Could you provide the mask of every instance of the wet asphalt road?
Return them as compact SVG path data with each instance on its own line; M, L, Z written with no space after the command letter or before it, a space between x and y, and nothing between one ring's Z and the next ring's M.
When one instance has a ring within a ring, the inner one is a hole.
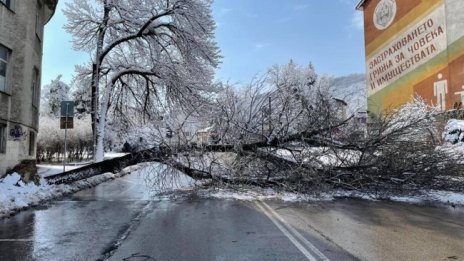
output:
M464 211L458 208L413 206L399 203L344 200L333 202L299 203L287 203L278 201L250 202L231 200L208 200L194 198L170 201L154 201L142 178L136 175L129 175L52 203L45 207L22 212L10 218L0 220L0 260L206 260L428 260L464 260Z

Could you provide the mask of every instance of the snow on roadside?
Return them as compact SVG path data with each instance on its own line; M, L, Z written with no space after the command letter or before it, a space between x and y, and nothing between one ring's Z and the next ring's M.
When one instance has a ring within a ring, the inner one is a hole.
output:
M270 189L253 188L251 189L238 190L226 189L208 189L199 191L199 195L206 198L229 199L243 200L247 201L260 200L280 200L288 202L322 201L328 201L335 200L338 198L352 198L377 201L378 200L390 200L396 202L401 202L415 204L439 204L464 206L464 193L460 193L454 192L433 190L429 191L421 191L415 195L404 196L392 195L387 195L384 193L380 195L375 194L349 191L341 191L343 190L313 194L305 194L284 192L280 192Z
M32 183L25 184L17 173L10 174L0 180L0 218L11 215L18 211L29 207L36 206L40 204L81 190L90 188L107 181L110 180L127 175L144 167L144 164L141 164L133 166L127 167L117 174L109 173L100 174L92 177L69 184L50 185L42 178L39 185Z
M105 152L104 157L106 159L110 159L122 157L128 154L129 153L117 152Z
M178 191L192 190L195 184L199 184L182 174L173 175L172 180L165 180L166 177L162 173L154 172L152 167L160 167L155 163L147 162L125 168L117 174L109 173L100 174L93 177L70 184L49 185L43 178L38 186L32 183L26 184L20 180L20 176L15 173L7 176L0 180L0 217L8 216L20 210L33 206L85 189L87 189L109 180L124 176L131 173L137 174L145 178L145 185L151 188L157 188L155 192L162 198L162 194ZM464 206L464 193L460 193L443 191L422 191L412 196L386 195L384 193L380 195L366 193L347 191L335 191L316 194L306 194L283 192L268 188L261 188L245 187L237 189L215 188L195 190L198 196L206 198L233 199L249 201L258 200L268 200L273 199L291 202L324 201L336 200L338 198L358 198L368 200L379 200L388 199L393 201L410 203L415 204L424 204L431 203L457 205ZM175 173L170 173L170 176Z
M422 195L414 196L393 196L389 198L393 201L405 202L410 203L438 203L464 206L464 193L451 192L447 191L441 191L433 190L431 191L423 191Z
M43 178L38 186L33 183L25 184L20 178L19 174L13 173L4 178L0 183L0 217L8 216L18 211L32 206L36 206L41 203L60 197L64 195L76 192L83 189L89 188L108 180L116 178L113 173L106 173L76 182L70 185L61 184L59 185L49 185Z
M273 189L269 188L265 189L261 188L256 188L236 190L230 189L224 189L209 189L201 190L197 193L202 197L221 199L234 199L247 201L276 199L288 202L316 201L326 201L334 199L326 194L314 195L285 192L278 192Z

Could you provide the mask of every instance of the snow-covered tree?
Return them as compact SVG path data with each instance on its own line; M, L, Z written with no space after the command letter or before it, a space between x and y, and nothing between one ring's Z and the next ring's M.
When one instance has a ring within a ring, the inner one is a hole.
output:
M446 142L453 144L463 143L464 141L464 120L450 119L447 123L444 129L444 131L442 135L443 140Z
M90 90L91 82L91 71L87 67L83 66L76 66L76 74L74 77L72 84L73 88L73 92L72 96L75 103L76 112L78 117L82 115L91 113L91 101L92 103L91 94L91 88Z
M62 81L61 80L62 75L60 75L54 80L52 80L50 84L44 86L42 93L41 104L41 112L47 115L51 115L54 117L60 117L60 110L61 102L69 99L70 86Z
M318 128L325 128L336 124L337 118L329 113L334 111L331 107L331 97L323 78L319 79L311 65L304 67L291 61L284 65L274 65L264 76L255 78L248 86L238 91L233 87L225 87L218 97L217 104L218 109L212 110L216 113L214 117L217 123L217 127L225 142L236 141L246 143L257 141L272 143L298 133Z
M214 89L211 83L215 68L218 64L220 58L213 34L215 26L211 12L211 0L76 0L67 6L65 13L68 18L68 23L64 28L73 35L74 47L93 54L91 80L92 109L94 120L98 124L96 135L97 144L95 160L100 162L103 158L103 139L105 134L107 112L112 109L121 113L126 105L137 107L150 117L152 113L158 109L158 104L165 104L182 107L196 107L203 102Z
M64 130L61 130L59 124L60 124L58 119L50 115L40 115L40 121L41 123L39 129L37 149L37 160L40 162L45 161L49 162L62 160L64 156ZM92 147L92 133L90 125L90 117L87 115L82 115L82 117L74 119L74 128L68 130L67 145L67 153L66 157L68 161L82 160L87 159L91 153Z
M76 79L82 79L83 82L73 80L72 87L61 80L62 76L60 75L49 84L44 86L42 93L41 102L40 124L39 128L37 152L37 159L40 161L50 161L63 159L64 143L64 131L60 129L60 113L61 101L65 101L69 100L76 101L75 111L77 114L74 119L74 128L68 130L68 155L65 156L70 160L81 160L90 155L92 147L92 133L90 125L90 119L84 106L89 99L88 92L85 91L85 78L76 77ZM79 108L84 108L83 112Z

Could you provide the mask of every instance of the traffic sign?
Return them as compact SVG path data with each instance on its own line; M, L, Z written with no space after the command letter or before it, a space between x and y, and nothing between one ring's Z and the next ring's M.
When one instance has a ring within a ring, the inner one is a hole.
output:
M60 129L73 129L73 119L75 118L71 117L61 117L60 120Z
M61 117L74 117L74 106L75 102L73 101L62 101L61 104Z

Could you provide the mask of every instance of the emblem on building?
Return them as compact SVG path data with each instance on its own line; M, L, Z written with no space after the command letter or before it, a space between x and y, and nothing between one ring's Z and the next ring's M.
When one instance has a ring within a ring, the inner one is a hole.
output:
M397 9L396 1L394 0L380 0L375 10L373 19L375 27L380 30L383 30L390 26L394 19L396 15Z
M9 133L10 135L10 140L19 141L19 140L23 140L25 137L26 132L23 129L20 125L16 125L11 128Z

